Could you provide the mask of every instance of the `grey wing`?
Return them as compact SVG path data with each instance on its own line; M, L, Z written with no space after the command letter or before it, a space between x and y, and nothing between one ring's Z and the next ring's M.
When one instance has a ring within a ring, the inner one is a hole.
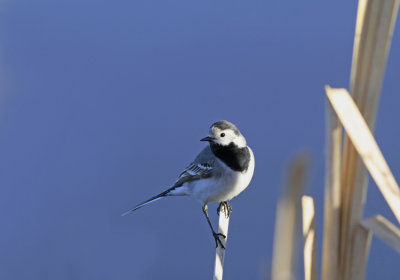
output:
M179 176L173 187L177 187L183 185L184 183L191 182L197 180L211 177L213 170L215 166L215 157L212 152L210 147L208 146L202 150L192 163L187 166Z

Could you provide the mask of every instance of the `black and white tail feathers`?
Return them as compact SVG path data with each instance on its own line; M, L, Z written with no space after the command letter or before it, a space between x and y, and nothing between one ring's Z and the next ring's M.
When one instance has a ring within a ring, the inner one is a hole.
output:
M121 216L125 216L146 205L156 201L168 196L179 195L183 195L172 191L177 190L177 188L178 187L174 186L165 191L155 196L154 196L147 200L143 202L131 209L121 214Z

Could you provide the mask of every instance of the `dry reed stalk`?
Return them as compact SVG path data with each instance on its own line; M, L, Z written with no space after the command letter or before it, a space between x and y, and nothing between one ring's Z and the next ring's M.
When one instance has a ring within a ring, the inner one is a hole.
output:
M399 253L400 253L400 229L393 224L387 219L380 215L375 216L370 218L362 222L363 226L373 232L377 237L383 241L388 245Z
M224 263L225 251L227 249L223 249L220 245L216 249L216 255L214 269L214 275L213 280L222 280L223 278L223 267ZM221 241L224 247L226 248L227 239L228 237L229 221L229 217L226 217L225 213L222 211L223 207L221 207L221 209L219 213L219 227L218 225L219 231L217 232L224 234L226 238L221 238Z
M315 216L315 212L314 201L312 197L308 196L302 196L303 227L304 247L304 270L305 280L317 280L317 254L316 235Z
M352 247L356 257L352 259L349 275L350 275L350 279L355 280L365 280L365 273L370 247L372 234L369 230L358 224L355 228L354 238L352 242Z
M347 133L348 136L364 163L398 221L400 222L400 190L366 122L346 89L333 89L327 88L327 96ZM340 272L342 273L340 279L360 279L364 274L369 245L366 246L368 241L366 233L359 229L359 223L348 229L351 234L344 240L349 248L345 248L347 251L341 251L340 257L344 259ZM363 245L359 241L365 238L365 244ZM365 246L364 249L359 246ZM351 240L347 240L350 236Z
M309 165L309 159L304 155L296 157L290 165L289 172L289 180L279 201L278 202L276 216L274 242L271 279L274 280L293 280L299 278L297 265L298 263L298 257L299 239L301 232L301 227L300 223L301 219L301 197L304 191L307 170Z
M378 187L400 224L400 189L373 136L361 114L346 89L335 89L327 88L327 94L328 98L336 112L341 122L353 144Z
M353 98L359 109L363 115L370 129L374 130L377 109L384 72L388 54L390 49L391 39L398 10L399 0L371 1L373 0L360 0L358 10L355 34L351 75L350 87ZM351 266L351 260L354 255L351 243L354 238L355 228L361 220L366 197L367 183L367 173L360 159L349 138L346 136L344 140L344 146L342 172L341 195L341 213L340 254L342 279L349 279L349 269Z
M337 116L329 102L327 100L326 111L326 158L324 205L324 220L322 262L322 280L335 280L339 279L339 275L338 271L339 267L339 245L340 193L341 160L342 146L342 127Z

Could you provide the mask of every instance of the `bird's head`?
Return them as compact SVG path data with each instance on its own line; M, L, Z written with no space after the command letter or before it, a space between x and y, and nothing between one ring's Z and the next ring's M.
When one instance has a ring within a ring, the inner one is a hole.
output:
M206 137L200 140L203 141L207 141L211 144L215 144L224 146L228 146L232 143L236 145L237 147L242 148L247 146L246 140L234 124L226 120L222 120L215 123L210 127L209 136Z

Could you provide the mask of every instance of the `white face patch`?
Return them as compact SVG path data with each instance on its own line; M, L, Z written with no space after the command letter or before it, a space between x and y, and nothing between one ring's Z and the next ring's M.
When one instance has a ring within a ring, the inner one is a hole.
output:
M239 133L239 135L235 134L235 132L231 129L226 129L222 130L216 127L212 127L210 130L210 136L214 138L213 142L220 145L227 146L231 143L233 142L235 144L240 148L246 147L247 145L245 138Z

